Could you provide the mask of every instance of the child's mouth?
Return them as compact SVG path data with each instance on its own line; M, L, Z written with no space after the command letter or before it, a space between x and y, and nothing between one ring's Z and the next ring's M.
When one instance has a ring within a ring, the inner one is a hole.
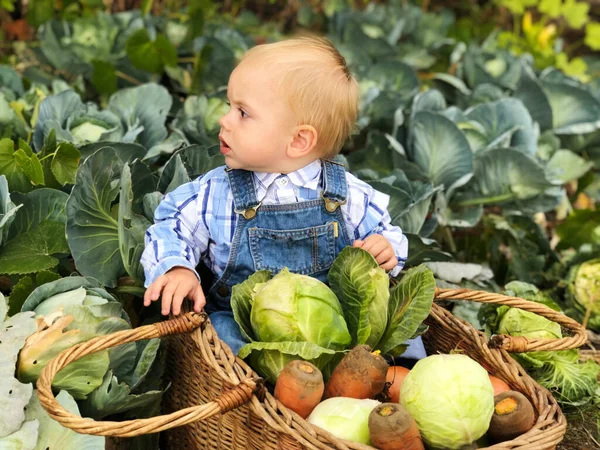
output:
M226 141L220 136L219 135L220 147L220 152L224 155L225 155L232 151L231 150Z

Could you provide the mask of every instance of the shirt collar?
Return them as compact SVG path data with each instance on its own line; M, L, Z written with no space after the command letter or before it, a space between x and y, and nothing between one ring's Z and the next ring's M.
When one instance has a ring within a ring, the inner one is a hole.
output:
M320 160L316 160L297 170L287 174L288 179L296 186L314 190L318 188L322 168L322 164ZM257 190L266 191L274 181L283 174L278 173L274 173L254 172L255 178L258 183Z

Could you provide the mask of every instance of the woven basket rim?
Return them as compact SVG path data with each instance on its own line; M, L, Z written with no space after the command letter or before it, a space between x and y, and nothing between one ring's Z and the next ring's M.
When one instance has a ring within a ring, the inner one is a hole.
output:
M508 383L510 387L523 393L531 400L538 418L533 428L515 439L486 447L480 450L539 450L553 447L562 440L566 431L566 420L556 400L548 390L537 383L510 355L506 350L490 348L485 334L477 330L469 323L452 315L449 311L434 303L428 320L436 320L441 324L463 333L478 344L490 357L486 364L482 364L489 373L489 368L494 368L493 375ZM261 401L255 396L251 399L250 407L253 412L278 432L286 434L311 450L328 450L332 449L353 450L376 450L376 448L339 439L319 427L310 424L278 401L265 388ZM209 358L212 365L224 360L222 352L227 356L225 360L235 361L233 375L231 369L224 371L222 367L215 367L229 384L235 385L249 375L258 376L246 362L234 355L226 344L221 341L211 323L207 321L205 325L193 333L194 339L205 354L216 353L222 356ZM519 298L521 302L530 303L534 308L537 304ZM471 290L460 290L465 293Z
M240 407L248 402L252 417L258 417L284 439L298 443L306 449L373 450L372 447L340 440L323 430L310 424L275 400L269 392L261 388L251 367L232 353L228 346L220 340L205 313L188 312L173 319L97 337L64 350L46 365L37 382L37 396L51 418L80 433L97 435L126 437L158 432L215 416ZM58 403L51 388L53 378L64 366L86 355L126 343L178 334L186 334L185 343L194 352L200 352L202 363L220 382L203 404L184 405L172 413L148 419L138 419L121 422L97 421L72 414ZM446 353L462 348L489 371L529 397L539 416L533 429L513 440L486 448L497 450L540 450L553 448L563 437L566 431L566 420L553 396L544 388L535 382L507 352L576 349L586 342L587 334L581 325L561 313L534 302L487 292L464 289L435 289L435 300L464 300L507 305L536 313L560 324L573 335L558 339L530 339L518 337L500 336L488 346L486 336L435 303L426 321L430 328L425 338L432 337L439 349Z

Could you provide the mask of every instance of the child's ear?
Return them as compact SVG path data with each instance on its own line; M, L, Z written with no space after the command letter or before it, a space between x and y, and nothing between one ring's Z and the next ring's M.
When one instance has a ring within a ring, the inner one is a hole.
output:
M315 128L310 125L300 125L295 128L292 142L288 145L287 154L290 158L297 158L306 156L316 147L318 140L318 134Z

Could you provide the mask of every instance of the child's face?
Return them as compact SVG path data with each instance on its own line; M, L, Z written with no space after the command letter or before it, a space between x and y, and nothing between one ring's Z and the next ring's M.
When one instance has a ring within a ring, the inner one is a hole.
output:
M258 67L251 62L243 62L232 72L228 85L228 97L231 109L220 119L221 131L219 136L222 152L229 167L235 169L244 169L259 172L283 172L288 163L287 148L293 139L296 122L294 114L286 100L276 92L274 81L276 75L264 68Z

